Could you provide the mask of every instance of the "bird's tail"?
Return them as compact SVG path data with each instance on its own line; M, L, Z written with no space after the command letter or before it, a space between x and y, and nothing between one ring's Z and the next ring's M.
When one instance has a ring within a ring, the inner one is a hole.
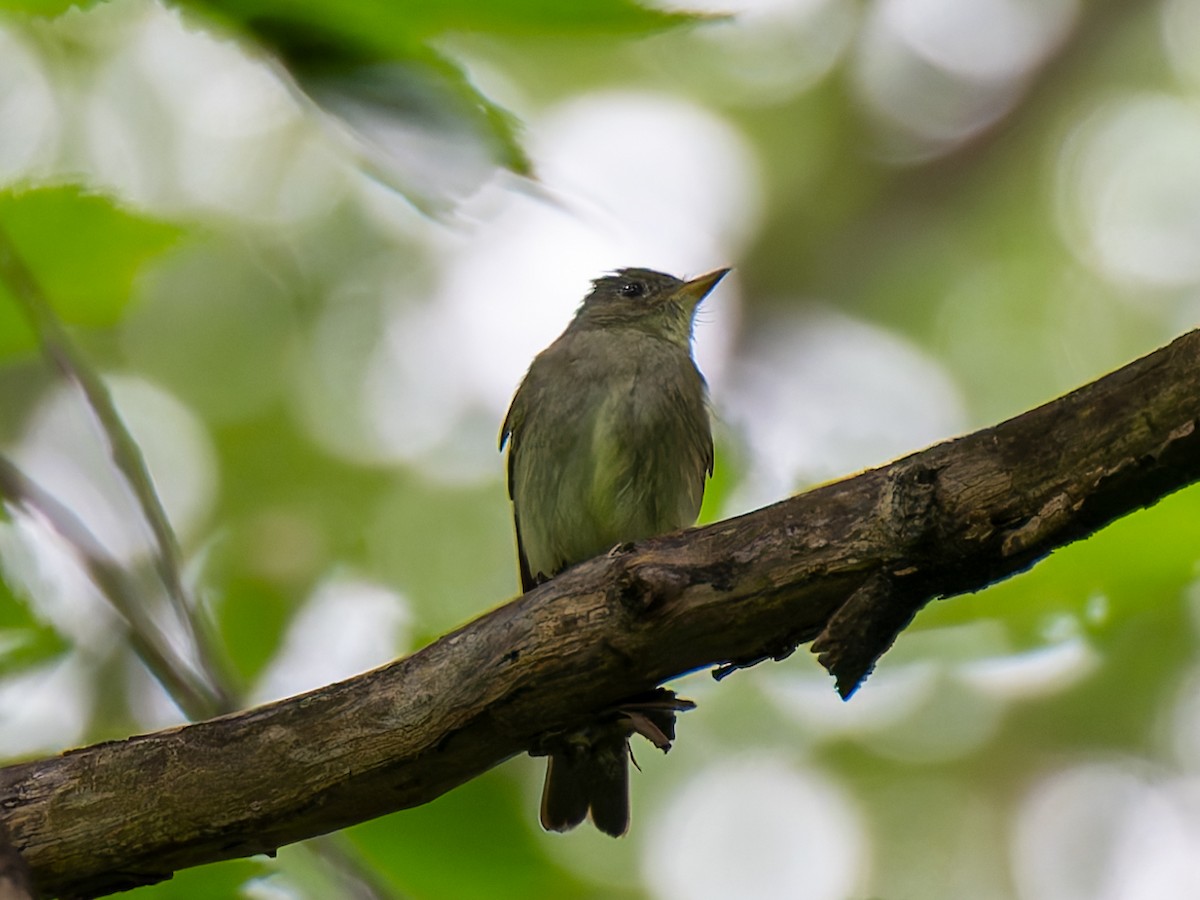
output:
M629 745L624 733L611 731L588 744L573 743L549 755L541 805L541 823L548 831L567 831L578 825L590 814L593 824L601 831L617 838L628 830L630 818L629 783Z
M638 732L666 753L674 738L675 713L694 708L693 702L677 697L671 690L659 689L633 697L606 712L584 728L555 738L546 749L549 756L540 812L541 824L548 830L563 832L574 828L589 816L598 829L615 837L626 833L630 823L629 766L632 756L628 738Z

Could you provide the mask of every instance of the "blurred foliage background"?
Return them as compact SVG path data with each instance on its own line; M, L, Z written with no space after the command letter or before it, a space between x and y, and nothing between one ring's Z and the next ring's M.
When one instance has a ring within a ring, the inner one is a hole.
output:
M67 516L9 506L0 521L0 755L12 761L177 723L192 715L292 694L389 661L514 594L517 580L497 428L523 367L564 325L593 277L616 266L643 265L683 274L736 266L704 309L695 339L718 419L717 469L702 518L723 518L1025 410L1146 352L1193 325L1200 307L1200 1L956 0L698 0L679 8L620 0L353 0L190 0L181 3L0 1L0 227L45 296L27 296L9 253L0 268L0 451ZM1003 584L927 608L848 705L806 653L716 683L700 672L673 686L699 702L668 759L641 749L630 836L544 835L535 822L541 762L517 759L427 806L354 827L334 840L184 872L130 897L419 897L1189 898L1200 894L1199 492L1188 489ZM121 572L136 611L96 587L96 560ZM135 653L130 634L152 633L167 671ZM178 554L153 526L157 497L179 540Z

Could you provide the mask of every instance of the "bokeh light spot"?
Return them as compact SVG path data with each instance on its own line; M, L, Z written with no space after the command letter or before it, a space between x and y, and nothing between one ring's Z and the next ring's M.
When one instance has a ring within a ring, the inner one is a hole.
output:
M642 865L646 882L655 897L667 900L727 900L732 897L803 897L807 900L842 900L865 883L868 843L859 811L843 791L815 772L798 769L779 758L764 757L728 761L697 772L654 822L644 849Z
M1059 159L1059 213L1061 230L1080 259L1110 279L1166 287L1192 286L1200 280L1200 176L1200 111L1193 104L1167 95L1148 93L1112 98L1084 118L1069 137Z

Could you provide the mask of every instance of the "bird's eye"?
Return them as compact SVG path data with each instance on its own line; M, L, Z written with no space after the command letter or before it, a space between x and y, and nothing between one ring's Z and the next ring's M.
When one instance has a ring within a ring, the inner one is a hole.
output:
M625 297L637 297L642 296L645 292L645 285L637 281L631 281L622 285L619 290L620 294Z

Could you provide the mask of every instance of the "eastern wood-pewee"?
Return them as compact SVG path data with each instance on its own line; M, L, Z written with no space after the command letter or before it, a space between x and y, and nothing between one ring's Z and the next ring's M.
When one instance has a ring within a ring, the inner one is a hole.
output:
M695 522L707 478L712 473L713 451L705 383L691 356L692 325L697 306L729 270L722 268L687 282L649 269L627 268L598 279L564 333L535 358L516 393L501 430L500 448L508 442L508 487L513 504L522 590L526 591L570 566L605 552L616 545L683 528ZM665 749L673 735L674 711L691 705L662 689L605 712L593 724L560 740L550 751L540 819L546 829L562 831L575 827L590 813L596 827L615 836L626 832L629 820L628 780L629 736L637 730Z

